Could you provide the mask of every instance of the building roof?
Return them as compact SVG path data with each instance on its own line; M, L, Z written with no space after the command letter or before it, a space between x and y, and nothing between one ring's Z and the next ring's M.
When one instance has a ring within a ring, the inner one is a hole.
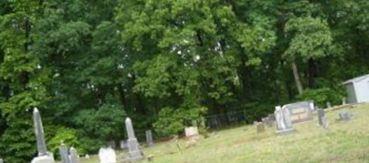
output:
M365 79L369 78L369 74L365 74L367 75L360 76L346 81L341 84L345 84L343 85L356 82L359 82Z

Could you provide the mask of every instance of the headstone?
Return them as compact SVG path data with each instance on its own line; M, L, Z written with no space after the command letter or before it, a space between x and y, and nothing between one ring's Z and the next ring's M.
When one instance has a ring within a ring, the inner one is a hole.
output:
M270 114L266 117L262 118L262 122L268 127L273 127L274 125L274 123L275 119L274 114Z
M304 102L299 102L295 103L287 104L282 107L283 109L285 108L289 110L291 115L291 119L292 123L296 123L303 122L311 120L313 120L313 116L312 112L316 109L315 108L313 101L302 101Z
M257 133L261 133L265 131L265 128L263 123L261 122L256 122L253 124L255 124L257 131Z
M4 163L3 159L1 157L0 159L0 163Z
M346 105L346 98L344 96L342 99L342 105Z
M33 113L33 118L35 130L35 133L37 145L38 156L34 158L31 162L32 163L53 163L55 162L53 156L53 154L47 151L47 149L44 137L44 132L41 117L39 110L36 108L34 108Z
M79 163L80 161L79 160L79 156L76 149L72 147L71 147L69 151L70 153L69 157L70 161L70 163Z
M38 109L36 108L34 108L33 115L33 119L34 123L35 131L37 146L38 156L41 156L48 155L47 149L44 137L44 132L41 117Z
M146 131L145 132L147 145L151 147L152 146L154 145L152 134L152 131L150 130L148 130Z
M59 146L59 151L61 158L61 162L64 163L70 163L68 153L68 149L66 145L62 143L60 147Z
M100 163L115 163L117 162L115 150L110 147L106 147L108 148L100 148L99 151L98 155L99 157Z
M342 121L350 121L352 117L352 114L346 111L342 112L340 112L339 115L339 120Z
M319 125L323 127L324 128L328 128L328 123L327 119L325 115L325 111L322 109L318 109L317 111L318 115L318 119Z
M196 137L200 136L199 135L198 128L196 127L186 127L185 130L185 134L187 138Z
M330 102L328 101L326 104L327 108L331 108L332 107Z
M47 155L43 155L45 156L38 156L32 159L31 163L53 163L55 162L53 156Z
M287 133L294 131L290 117L290 113L289 109L284 108L284 109L279 106L276 106L275 110L275 114L276 124L277 132L278 134Z
M89 159L90 157L87 153L85 156L85 159Z
M206 128L206 121L204 117L201 117L201 120L200 125L202 128Z
M139 160L143 158L142 152L141 151L139 147L139 144L135 136L135 135L131 119L128 116L125 121L125 125L128 137L127 144L128 142L128 148L129 152L128 153L129 155L128 160Z

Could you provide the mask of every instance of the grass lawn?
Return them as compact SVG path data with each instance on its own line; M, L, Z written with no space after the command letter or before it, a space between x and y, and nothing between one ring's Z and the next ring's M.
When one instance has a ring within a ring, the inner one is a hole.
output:
M266 128L265 132L257 135L255 126L248 125L231 129L224 130L213 133L211 133L209 138L200 140L195 146L185 148L185 140L179 140L178 143L182 148L179 150L176 142L172 141L157 144L153 147L144 149L145 155L153 155L153 162L173 163L175 162L192 163L197 162L201 163L232 162L250 162L254 163L261 162L281 162L285 163L294 162L369 162L369 105L360 105L350 109L344 109L326 112L329 124L329 129L325 130L318 126L317 117L315 116L313 121L298 124L294 125L296 132L286 135L279 135L275 134L275 128ZM354 118L350 121L346 122L342 122L336 121L339 111L348 110L354 114ZM85 160L81 160L82 163L93 163L98 162L97 156L92 156L92 158ZM148 162L146 160L141 162Z

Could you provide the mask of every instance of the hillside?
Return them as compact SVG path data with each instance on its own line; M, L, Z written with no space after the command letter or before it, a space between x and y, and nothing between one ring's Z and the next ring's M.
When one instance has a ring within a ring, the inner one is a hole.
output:
M180 140L179 143L182 150L178 149L174 141L156 144L155 147L144 149L145 154L154 156L153 162L244 162L367 162L369 158L367 154L369 151L369 130L368 125L369 105L360 105L350 109L345 108L338 110L327 109L327 115L329 122L329 129L325 130L317 125L316 115L313 121L302 123L295 125L296 132L286 135L275 135L275 128L267 128L265 133L257 134L255 127L250 125L224 130L217 132L211 133L209 138L200 140L195 146L185 149L185 140ZM344 110L347 110L353 113L354 117L351 121L345 122L337 121L338 113ZM91 163L96 162L96 157L89 160L84 160L85 163Z

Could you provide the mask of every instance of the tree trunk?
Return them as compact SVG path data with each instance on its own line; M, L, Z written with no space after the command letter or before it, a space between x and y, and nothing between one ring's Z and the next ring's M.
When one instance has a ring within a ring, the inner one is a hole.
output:
M309 78L308 80L309 88L314 88L315 86L315 78L316 78L318 73L317 66L316 62L312 59L309 59L308 64L309 65L308 70L308 78Z
M292 66L293 73L296 85L296 86L298 90L299 95L301 95L303 92L303 88L299 75L297 66L295 62L296 61L293 61Z

